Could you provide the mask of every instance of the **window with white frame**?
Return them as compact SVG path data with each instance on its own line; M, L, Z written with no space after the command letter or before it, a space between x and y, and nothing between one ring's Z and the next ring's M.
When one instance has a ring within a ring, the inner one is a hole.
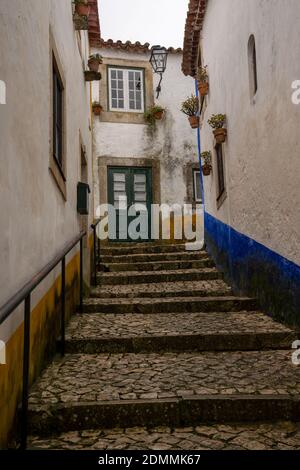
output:
M127 69L123 68L109 67L108 71L109 83L109 110L114 111L133 112L140 113L144 112L144 70L140 69Z
M194 196L194 201L197 202L202 202L202 191L201 178L200 171L198 170L193 170L193 178Z

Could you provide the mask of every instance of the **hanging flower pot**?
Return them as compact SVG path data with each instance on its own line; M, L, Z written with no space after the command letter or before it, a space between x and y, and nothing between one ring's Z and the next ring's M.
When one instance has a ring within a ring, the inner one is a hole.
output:
M153 113L154 118L157 120L162 120L164 114L164 110L162 109L160 109L158 110Z
M221 129L215 129L213 132L214 135L217 143L220 144L225 142L226 141L227 133L227 129L223 128L219 128Z
M211 165L205 165L205 163L202 167L202 172L204 176L209 176L211 172L212 168Z
M200 120L198 115L199 107L199 100L197 96L191 95L191 97L190 97L183 102L182 105L181 111L188 116L189 121L192 128L195 129L199 127L199 122Z
M89 57L88 64L90 71L94 72L98 72L100 64L102 64L103 60L102 56L99 54L94 54Z
M201 160L205 162L202 165L202 173L205 177L206 176L210 175L212 168L212 155L210 151L206 151L201 153Z
M162 120L163 117L165 113L165 109L163 108L159 105L153 105L145 111L144 116L144 118L146 122L149 126L150 128L155 129L156 125L156 121Z
M84 16L88 17L90 12L90 7L86 2L78 0L75 0L75 9L76 13L80 16Z
M199 67L197 73L196 77L198 82L198 88L199 94L203 97L207 95L209 91L209 79L207 71L207 66L203 67Z
M189 118L188 118L192 129L195 129L199 127L199 116L189 116Z
M216 115L212 115L210 119L208 120L208 124L214 129L213 132L214 135L217 143L220 144L225 142L226 141L227 133L227 129L223 127L225 123L226 119L226 115L222 114L218 114Z
M103 109L99 102L94 102L92 106L93 112L96 116L100 116Z
M207 82L198 82L198 90L201 97L208 95L209 89L209 83Z

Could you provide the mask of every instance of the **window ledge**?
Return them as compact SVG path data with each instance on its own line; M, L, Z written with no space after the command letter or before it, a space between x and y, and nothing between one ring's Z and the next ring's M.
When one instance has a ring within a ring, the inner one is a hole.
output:
M58 164L54 158L55 157L50 157L50 161L49 168L50 172L52 175L56 184L62 195L65 201L67 200L66 183L66 179L64 175L63 177L62 171L59 167Z
M100 121L102 122L119 123L138 124L142 124L146 125L144 118L144 113L129 112L109 111L102 111L101 115L100 116Z
M224 202L227 198L227 193L225 189L222 194L217 198L217 209L219 210L221 206L222 206Z

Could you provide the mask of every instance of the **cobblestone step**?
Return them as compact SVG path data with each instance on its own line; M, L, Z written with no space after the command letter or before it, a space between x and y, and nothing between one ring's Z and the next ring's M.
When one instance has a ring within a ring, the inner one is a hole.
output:
M261 313L253 312L243 312L233 313L224 313L165 314L155 315L123 314L125 315L101 314L77 315L73 317L67 329L66 342L66 349L68 353L84 353L88 354L103 353L131 353L170 351L174 352L187 351L217 351L279 349L288 349L297 336L292 330L272 320Z
M111 244L105 247L101 247L101 256L114 256L121 255L138 254L161 253L170 253L186 251L186 243L166 244L146 243L144 244L134 244L122 245L124 244L117 245ZM194 253L195 253L201 250L195 250Z
M66 355L63 361L55 362L47 368L32 389L29 400L30 434L46 435L75 430L143 426L193 426L205 423L240 422L271 420L300 420L300 369L292 364L291 356L292 350L283 351L215 352L195 353L107 354L88 355L82 354Z
M186 313L209 312L228 312L232 311L236 312L245 310L251 311L256 310L257 306L256 300L244 297L236 297L232 296L216 297L211 296L209 297L200 297L158 298L139 298L129 299L125 298L111 299L100 299L90 298L85 300L83 304L83 312L90 313L115 313L119 314L132 313L137 313L141 314L148 313L154 314L159 313Z
M157 283L111 286L99 286L91 291L90 296L94 298L115 298L154 297L158 298L177 297L189 297L211 296L209 295L217 296L232 295L232 290L223 280L215 280L213 281L183 281L163 283Z
M201 260L183 261L161 261L149 262L140 263L142 262L132 263L113 263L105 264L101 263L99 267L100 271L115 272L137 272L144 271L142 272L153 271L179 270L186 269L184 270L193 269L211 268L215 266L213 262L210 258L205 258Z
M223 279L223 275L214 268L208 268L204 269L198 269L166 271L146 272L132 272L110 273L104 273L98 274L98 280L100 285L121 285L153 283L185 281L195 281L208 280Z
M108 263L121 263L125 262L130 263L140 263L160 261L179 261L198 260L202 260L203 258L207 258L208 254L204 251L198 251L194 252L190 251L179 251L181 252L167 253L161 253L135 254L102 256L100 258L101 263L107 264Z
M284 422L270 423L252 423L201 425L194 427L158 427L150 429L145 427L123 428L96 430L73 431L50 438L34 437L29 437L29 449L41 449L92 450L169 450L278 450L300 450L300 423Z

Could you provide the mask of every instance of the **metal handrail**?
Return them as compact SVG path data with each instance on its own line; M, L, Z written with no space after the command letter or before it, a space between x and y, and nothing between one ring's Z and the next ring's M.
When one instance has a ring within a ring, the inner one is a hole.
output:
M22 394L21 417L21 430L20 445L21 449L26 449L27 445L28 425L28 408L29 386L30 354L30 334L31 300L31 293L60 262L61 264L61 278L62 282L61 299L61 352L63 356L65 352L65 298L66 278L65 274L66 266L66 256L80 241L80 302L79 307L82 312L83 300L83 239L87 232L81 232L62 249L52 260L0 308L0 325L4 322L19 305L24 301L24 331L23 354L23 379Z
M97 219L91 226L94 235L93 236L93 285L97 287L97 272L98 262L100 262L100 239L97 235L97 227L101 220L102 219Z

